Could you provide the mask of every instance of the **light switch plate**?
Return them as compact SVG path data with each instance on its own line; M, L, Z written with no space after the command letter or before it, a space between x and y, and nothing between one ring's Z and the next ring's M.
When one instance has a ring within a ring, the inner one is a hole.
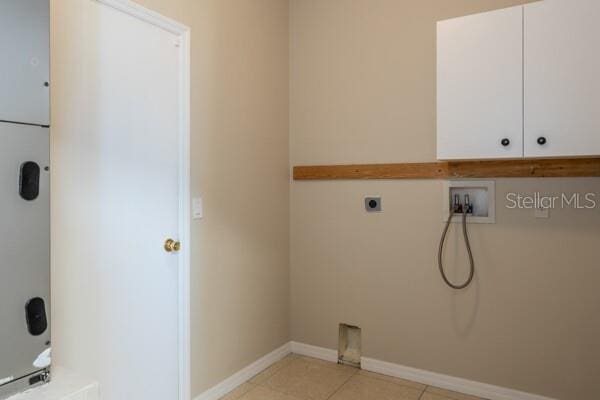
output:
M203 217L203 203L202 198L193 198L192 201L192 219L196 220L198 219L202 219Z

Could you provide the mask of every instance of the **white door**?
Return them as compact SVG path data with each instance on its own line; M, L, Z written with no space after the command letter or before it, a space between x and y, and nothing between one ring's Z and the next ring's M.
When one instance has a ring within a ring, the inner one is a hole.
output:
M595 155L600 154L600 70L600 0L546 0L541 2L525 5L525 60L524 64L525 100L525 157L572 156Z
M438 22L437 31L437 159L509 158L523 157L522 136L523 129L522 90L522 36L523 10L520 6Z
M99 2L86 0L67 0L57 3L54 13L55 76L57 80L53 132L53 213L54 264L56 271L54 287L56 322L57 362L99 381L103 400L174 400L178 398L179 373L178 340L178 282L181 253L165 251L164 244L167 238L178 240L180 236L180 178L183 174L182 127L182 50L176 35L155 25Z

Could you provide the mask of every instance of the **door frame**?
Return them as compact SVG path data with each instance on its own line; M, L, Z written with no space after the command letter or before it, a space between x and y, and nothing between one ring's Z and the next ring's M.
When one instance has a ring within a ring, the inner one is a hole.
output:
M178 377L178 386L179 400L191 400L191 360L190 356L191 348L191 290L190 286L191 270L190 248L191 244L190 201L190 94L190 46L191 32L189 27L129 0L92 0L167 31L177 37L175 45L179 47L180 66L179 75L180 94L179 123L180 128L178 133L180 146L179 151L179 239L183 244L179 253L178 278L178 362L179 366Z

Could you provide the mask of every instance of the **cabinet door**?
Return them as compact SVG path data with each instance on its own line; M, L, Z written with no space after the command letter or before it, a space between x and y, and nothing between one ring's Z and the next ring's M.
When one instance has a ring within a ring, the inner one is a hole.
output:
M525 100L525 157L600 155L600 0L546 0L525 6L524 25L525 60L524 64Z
M46 342L50 339L50 175L44 168L49 166L49 129L35 126L27 126L0 122L0 238L0 340L0 377L20 378L41 369L33 366L32 362L47 348ZM26 306L33 298L42 298L45 304L46 329L36 332L37 336L33 335L26 311ZM31 163L37 164L37 179L25 173L25 165ZM24 196L23 186L29 186L27 194L35 196ZM0 386L0 398L4 398L4 390ZM30 185L34 182L35 189Z
M523 156L523 92L523 54L523 7L519 6L506 9L438 22L437 36L437 154L439 159L519 158Z
M43 125L49 125L49 87L45 86L49 83L49 0L1 0L0 8L0 120Z

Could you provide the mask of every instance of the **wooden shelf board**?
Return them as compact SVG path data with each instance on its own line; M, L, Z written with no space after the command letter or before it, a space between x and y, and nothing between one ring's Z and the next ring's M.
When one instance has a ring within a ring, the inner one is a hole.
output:
M458 161L423 163L364 164L354 165L295 166L293 170L294 180L355 180L378 179L444 179L467 178L515 178L536 177L540 178L551 177L600 177L600 158L566 158L562 159L506 160L480 161Z

